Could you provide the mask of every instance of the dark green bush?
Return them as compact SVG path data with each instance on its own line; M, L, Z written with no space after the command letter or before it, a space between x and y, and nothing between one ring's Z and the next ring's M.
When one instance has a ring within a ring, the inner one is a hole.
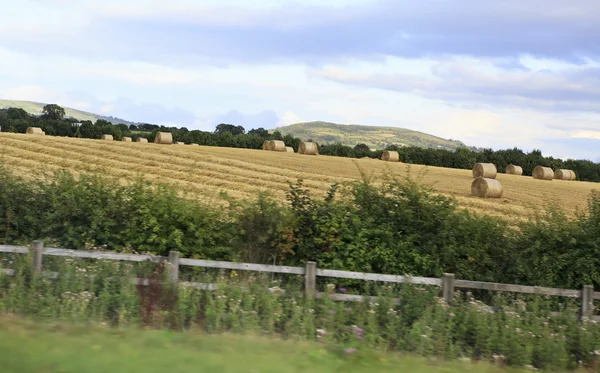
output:
M165 255L171 250L181 251L182 256L228 260L235 258L232 248L233 224L222 218L218 210L179 198L173 188L162 185L154 187L151 183L139 179L127 185L119 185L117 181L99 176L81 175L77 178L67 172L59 172L50 177L50 182L25 180L17 177L4 170L0 175L0 235L6 243L25 244L35 239L45 239L47 244L71 249L100 248L111 250L133 249L137 251Z

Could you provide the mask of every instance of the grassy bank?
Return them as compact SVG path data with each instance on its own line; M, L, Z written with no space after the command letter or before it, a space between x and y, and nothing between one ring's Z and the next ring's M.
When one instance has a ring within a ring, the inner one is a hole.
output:
M186 333L163 331L142 331L138 329L113 329L89 325L73 325L62 323L36 323L5 316L0 319L0 365L3 373L59 373L142 372L146 373L161 372L216 372L227 373L244 372L279 373L312 372L316 373L343 372L349 373L386 372L445 373L474 372L508 372L488 364L466 362L447 362L372 352L360 352L349 354L329 348L319 343L283 341L251 336L219 335L215 336L191 332Z

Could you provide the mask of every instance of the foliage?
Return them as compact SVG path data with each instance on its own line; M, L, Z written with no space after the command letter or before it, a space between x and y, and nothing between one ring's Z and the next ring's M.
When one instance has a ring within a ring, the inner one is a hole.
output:
M59 105L53 104L48 104L43 107L43 112L42 116L45 118L52 120L61 120L64 118L65 114L65 110L61 107Z
M476 215L457 209L455 199L434 193L411 179L387 179L377 185L368 180L341 185L333 184L325 198L314 198L301 180L290 186L287 205L263 193L254 200L241 202L233 200L202 202L185 199L172 186L135 179L123 185L108 177L84 174L76 176L64 171L24 180L4 169L0 173L0 244L27 244L34 240L43 239L48 245L72 249L103 248L109 250L147 252L164 255L174 249L186 257L303 266L307 260L317 261L320 268L430 277L440 277L448 271L462 279L577 289L587 284L600 287L600 250L597 238L600 233L600 193L590 196L588 212L569 220L560 210L541 212L533 219L510 226L500 218Z
M3 242L26 243L39 238L47 239L48 243L71 249L96 248L101 247L111 250L134 250L159 254L165 254L172 250L180 251L185 256L228 260L234 258L230 246L232 224L219 220L219 214L209 206L192 203L177 196L173 188L159 185L155 188L147 181L139 180L124 186L116 184L114 180L84 174L76 178L65 171L50 175L48 180L34 182L17 177L6 172L0 172L0 236Z
M15 275L10 277L0 272L0 314L12 314L44 320L60 320L78 323L107 324L114 327L141 327L178 330L199 329L212 334L222 333L259 334L290 339L315 341L339 356L357 361L376 348L450 360L461 358L495 364L558 370L586 367L594 368L600 344L600 325L585 319L580 322L575 319L577 304L569 300L558 307L561 317L550 317L550 311L558 308L554 303L541 296L513 297L496 296L489 306L474 299L470 293L458 294L455 302L451 305L438 298L439 290L406 285L398 286L371 286L376 301L350 302L333 302L327 297L314 298L304 296L299 286L270 280L265 276L240 276L234 272L222 272L215 278L202 278L216 283L216 290L210 291L166 282L164 266L137 267L133 264L122 262L74 260L69 258L57 258L54 269L59 273L57 279L34 275L29 264L30 258L15 256L3 263L15 269ZM144 286L130 280L134 276L145 278L150 285ZM327 284L325 293L335 291L336 284Z
M511 243L505 233L507 229L501 220L485 216L475 216L457 210L453 199L435 194L411 180L392 180L379 187L370 184L368 180L353 184L348 198L334 199L337 187L333 187L327 198L322 201L312 199L308 190L303 189L301 182L292 186L289 197L293 213L297 220L296 228L298 244L294 250L298 260L308 259L318 261L319 267L356 271L441 277L444 272L452 272L461 278L476 278L482 280L512 279L512 271L519 266L511 261L519 258L512 254Z

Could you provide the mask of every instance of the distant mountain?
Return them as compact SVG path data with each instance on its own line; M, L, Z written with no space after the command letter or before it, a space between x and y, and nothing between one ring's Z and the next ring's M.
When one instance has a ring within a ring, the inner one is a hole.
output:
M321 144L327 144L342 143L343 145L354 146L359 143L363 143L367 145L372 149L382 149L389 145L395 145L414 146L426 148L436 148L452 150L461 147L466 147L465 144L457 140L451 140L438 137L417 131L402 128L358 125L350 125L319 121L312 122L298 123L274 129L279 131L284 135L288 134L305 139L311 139Z
M65 110L65 115L81 121L88 120L94 122L99 119L105 120L115 124L137 124L139 123L128 121L123 119L110 116L104 116L62 106ZM0 109L15 108L20 108L33 115L41 115L44 107L46 103L33 102L29 101L7 100L0 100Z

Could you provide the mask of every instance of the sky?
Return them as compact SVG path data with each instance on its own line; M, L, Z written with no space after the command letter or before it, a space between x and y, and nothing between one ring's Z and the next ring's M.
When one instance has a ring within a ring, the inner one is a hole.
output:
M52 103L129 120L210 130L223 121L249 128L263 127L269 129L298 122L320 120L339 123L403 127L461 141L469 145L497 149L517 147L527 150L541 149L546 156L600 160L600 3L596 0L514 0L492 1L470 0L264 0L246 1L224 0L0 0L3 12L0 24L0 98Z

